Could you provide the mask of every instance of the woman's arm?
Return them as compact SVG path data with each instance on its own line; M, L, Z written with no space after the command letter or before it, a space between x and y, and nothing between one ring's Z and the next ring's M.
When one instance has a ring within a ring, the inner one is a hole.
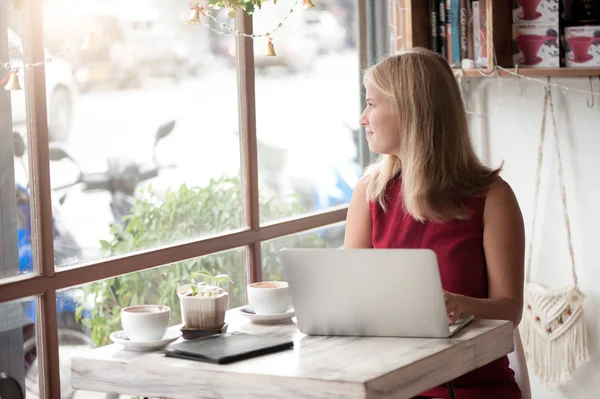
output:
M474 314L476 318L504 320L512 321L515 328L521 320L523 300L525 236L522 215L517 200L510 186L504 180L500 180L491 186L487 196L484 212L484 226L483 243L487 265L488 285L488 299L473 298L456 294L446 293L448 300L447 305L450 321L454 322L462 313Z
M353 248L372 248L372 224L369 206L366 195L367 183L367 178L362 178L355 187L346 218L346 224L344 244L344 249Z

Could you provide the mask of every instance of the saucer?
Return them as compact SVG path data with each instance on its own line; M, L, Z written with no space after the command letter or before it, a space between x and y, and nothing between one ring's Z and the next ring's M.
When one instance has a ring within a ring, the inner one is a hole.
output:
M593 55L588 54L583 57L584 58L568 57L568 61L580 63L586 62L594 58Z
M539 64L542 60L542 58L537 56L529 60L529 62L526 62L525 58L522 58L520 63L523 65L535 65Z
M147 341L131 341L126 334L124 330L113 332L109 337L113 343L122 345L126 350L137 351L150 351L159 349L178 339L183 334L178 330L168 329L162 339Z
M518 18L522 20L531 21L537 20L537 19L541 17L542 14L541 13L536 11L534 15L532 17L528 18L526 18L523 12L519 13Z
M228 324L224 323L220 329L216 330L194 329L187 328L185 325L180 330L182 334L182 338L185 340L190 340L198 338L201 338L218 335L227 332Z
M253 309L249 306L245 306L240 309L240 314L249 319L254 323L263 324L272 324L284 322L290 320L295 316L295 311L293 307L287 311L283 313L266 315L258 315L254 313Z

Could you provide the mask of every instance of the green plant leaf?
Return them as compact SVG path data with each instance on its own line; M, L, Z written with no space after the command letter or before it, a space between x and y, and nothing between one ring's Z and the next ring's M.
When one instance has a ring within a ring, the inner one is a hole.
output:
M209 272L205 270L201 271L199 271L194 273L195 278L196 277L201 275L207 277L212 277L212 274Z

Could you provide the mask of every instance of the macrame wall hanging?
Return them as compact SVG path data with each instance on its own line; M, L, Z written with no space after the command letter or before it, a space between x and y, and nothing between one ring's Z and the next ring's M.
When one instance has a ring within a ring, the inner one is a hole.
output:
M548 85L545 92L543 116L538 153L534 197L533 218L525 272L525 295L523 320L520 328L528 367L548 389L556 389L570 380L574 371L581 365L589 360L588 343L583 307L585 295L579 290L570 227L563 170L551 91ZM546 125L546 117L548 108L551 116L554 139L554 146L557 156L559 186L571 266L572 284L562 288L548 289L531 281L531 261L539 195Z

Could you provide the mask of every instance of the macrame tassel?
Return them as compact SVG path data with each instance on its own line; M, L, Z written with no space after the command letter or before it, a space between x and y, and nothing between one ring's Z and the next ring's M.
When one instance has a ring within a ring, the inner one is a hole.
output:
M532 317L524 317L520 327L521 336L523 343L528 368L536 375L547 388L553 390L567 383L571 378L575 370L589 360L588 343L584 314L582 310L579 314L573 315L575 319L571 321L570 326L561 334L552 339L548 337L549 332L539 328L540 321Z
M520 330L528 368L535 374L548 389L555 389L567 383L577 368L589 360L588 341L583 307L585 296L578 286L578 282L566 195L565 182L560 152L559 141L550 86L545 89L543 114L538 147L537 167L534 191L534 204L532 224L525 268L524 311ZM560 193L565 227L567 234L567 245L569 252L572 280L572 285L556 289L548 289L531 281L530 274L535 230L544 152L543 150L546 127L547 109L550 110L558 169Z

